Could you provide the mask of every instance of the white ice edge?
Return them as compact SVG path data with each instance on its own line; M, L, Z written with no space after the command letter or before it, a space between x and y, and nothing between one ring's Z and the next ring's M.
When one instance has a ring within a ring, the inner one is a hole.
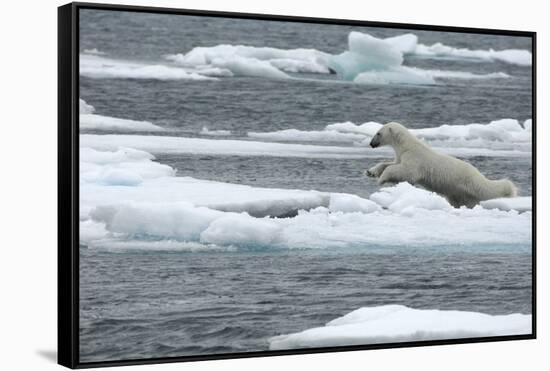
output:
M195 138L164 136L121 135L109 134L104 135L90 134L82 134L80 138L82 146L105 151L112 151L122 147L134 148L156 154L168 153L173 154L252 156L319 158L352 159L390 157L393 153L389 148L381 148L373 149L366 146L342 147L305 144L295 144L240 140ZM532 152L511 149L470 148L464 147L449 147L443 148L435 147L439 151L456 156L468 157L473 156L530 157Z
M291 334L276 336L269 339L269 348L273 350L371 344L435 340L532 334L532 315L518 313L502 315L492 315L476 312L452 310L422 309L415 309L400 305L385 305L372 307L363 307L331 321L322 327L313 328Z
M425 246L486 244L529 245L531 240L531 212L506 211L478 206L473 209L454 209L442 197L405 183L381 189L366 200L354 195L328 193L313 191L263 188L209 181L185 177L176 177L172 168L154 161L151 154L131 148L122 148L116 151L100 151L89 148L81 148L80 184L81 188L80 197L81 243L90 247L174 249L191 250L189 243L217 249L256 246L279 248L331 248L361 246L397 246L405 244L413 249ZM513 210L515 199L498 200L500 205L507 204ZM292 218L273 219L266 216L283 216L288 214L297 215ZM434 235L426 225L438 225L438 233Z

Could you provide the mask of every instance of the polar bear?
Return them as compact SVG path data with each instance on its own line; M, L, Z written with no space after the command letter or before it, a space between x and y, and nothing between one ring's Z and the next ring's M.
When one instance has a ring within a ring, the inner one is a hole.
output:
M436 152L418 139L399 123L392 122L383 126L375 135L369 145L374 148L387 145L392 147L395 152L395 162L385 162L377 164L365 172L368 176L377 177L380 185L387 183L396 183L405 181L442 195L455 207L465 206L472 207L484 200L505 197L516 197L517 189L513 183L507 179L497 180L489 180L470 164L454 157Z

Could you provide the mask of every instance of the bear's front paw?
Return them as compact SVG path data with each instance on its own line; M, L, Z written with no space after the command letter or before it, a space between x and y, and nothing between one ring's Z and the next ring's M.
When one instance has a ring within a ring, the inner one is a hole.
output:
M379 175L376 166L365 171L365 175L369 177L378 177Z

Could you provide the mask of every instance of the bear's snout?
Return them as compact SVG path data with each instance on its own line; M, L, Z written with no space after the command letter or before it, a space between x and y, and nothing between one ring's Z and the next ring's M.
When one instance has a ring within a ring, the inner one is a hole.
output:
M370 146L373 148L375 148L379 146L380 144L380 142L377 135L375 136L374 136L370 142Z

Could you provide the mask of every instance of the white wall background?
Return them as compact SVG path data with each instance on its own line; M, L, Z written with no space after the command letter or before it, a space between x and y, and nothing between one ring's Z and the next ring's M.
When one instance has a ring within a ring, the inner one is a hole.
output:
M0 289L0 368L4 370L39 370L60 369L55 363L56 335L56 129L56 58L57 6L65 3L58 0L11 1L2 2L0 27L1 31L0 170ZM529 341L446 346L433 347L263 358L130 367L136 370L237 370L241 371L298 369L391 370L539 370L544 368L543 360L547 361L550 348L548 321L548 296L543 292L548 286L549 275L546 271L550 238L549 228L545 227L550 211L547 193L549 169L545 160L549 158L550 130L546 129L547 98L550 62L550 25L543 1L461 0L450 1L422 0L376 1L339 0L335 1L291 0L258 1L246 0L160 0L120 1L125 4L150 5L195 9L261 13L477 27L528 30L538 32L538 172L539 213L538 258L539 340Z

